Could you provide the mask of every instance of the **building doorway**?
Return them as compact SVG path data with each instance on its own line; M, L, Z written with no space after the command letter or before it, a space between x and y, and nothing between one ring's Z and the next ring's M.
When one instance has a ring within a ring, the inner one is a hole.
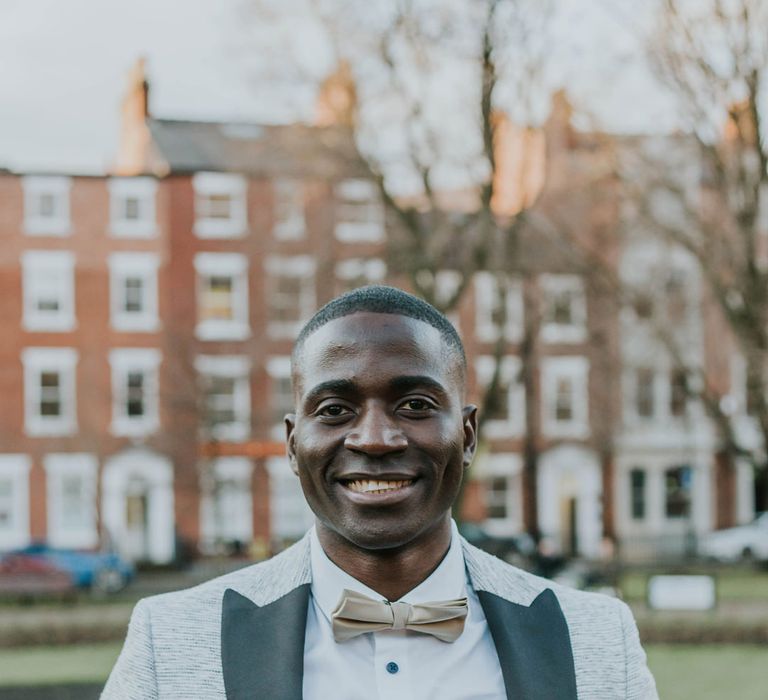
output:
M174 558L174 520L173 469L169 460L163 456L146 450L129 450L113 457L105 463L102 481L102 493L101 516L104 529L110 541L120 554L133 562L168 563Z
M543 453L540 458L537 495L538 501L539 525L543 537L555 551L569 557L580 556L594 559L599 556L602 531L601 514L601 478L599 461L593 451L577 446L561 446Z

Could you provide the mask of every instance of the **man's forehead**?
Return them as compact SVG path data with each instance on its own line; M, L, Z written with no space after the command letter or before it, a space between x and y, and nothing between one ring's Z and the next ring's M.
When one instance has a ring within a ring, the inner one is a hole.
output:
M330 355L346 350L353 351L363 351L371 347L376 347L385 350L389 347L398 351L408 347L433 351L445 343L439 331L427 323L404 315L372 312L356 312L332 320L315 330L304 339L300 352L301 356L300 364L304 365L321 356Z
M330 321L307 336L293 358L293 377L311 372L333 363L337 360L355 357L384 361L388 354L400 357L404 356L434 365L436 369L449 371L459 363L458 354L447 343L438 329L426 322L403 315L372 312L356 312Z

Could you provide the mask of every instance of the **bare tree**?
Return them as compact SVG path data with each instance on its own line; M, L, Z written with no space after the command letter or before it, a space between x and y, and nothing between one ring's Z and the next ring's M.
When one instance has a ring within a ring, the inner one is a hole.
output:
M695 259L706 284L707 294L720 313L709 321L728 330L709 349L715 354L724 355L731 342L745 363L746 380L744 389L758 438L750 441L739 427L745 410L738 410L733 399L734 390L721 380L723 367L713 369L712 357L698 367L687 364L692 392L701 397L720 434L722 457L748 459L755 467L762 507L768 507L767 477L768 413L766 374L768 365L768 156L765 121L768 56L768 2L764 0L661 0L648 54L657 78L667 87L686 136L670 136L657 139L662 148L636 148L641 158L633 163L634 181L629 187L637 221ZM670 160L670 148L681 157Z
M503 330L506 324L505 302L513 276L523 279L523 288L529 288L531 271L525 271L520 254L520 239L541 191L541 181L535 176L544 152L532 129L516 129L513 123L531 124L537 104L546 97L543 87L549 47L547 29L552 7L550 0L474 0L470 2L436 2L432 0L397 0L377 4L374 12L370 3L308 0L301 5L312 10L327 39L327 67L345 63L354 66L356 110L349 120L360 150L378 186L388 219L387 263L391 273L407 280L416 293L446 313L458 308L476 272L487 271L496 276L494 320L500 329L494 346L495 370L485 390L480 422L493 415L501 400L501 359L509 350ZM537 361L535 337L540 321L531 306L520 342L521 368L519 380L525 387L527 408L524 455L525 528L537 536L536 469L540 440L538 434L539 395L536 387ZM313 64L299 59L277 66L278 72L294 82L319 82ZM274 17L276 5L268 0L251 0L247 5L259 21Z

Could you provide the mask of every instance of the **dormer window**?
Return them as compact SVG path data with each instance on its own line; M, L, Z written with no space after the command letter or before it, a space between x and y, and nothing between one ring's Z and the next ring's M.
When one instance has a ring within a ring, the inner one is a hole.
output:
M110 231L113 236L129 238L146 238L154 236L157 232L155 199L156 201L157 182L152 178L139 177L141 178L114 178L109 181L110 199Z
M243 236L246 229L246 200L247 182L242 176L222 173L197 173L193 179L195 194L195 220L194 231L199 238L234 238Z
M71 181L69 177L51 176L27 176L22 179L24 194L24 225L25 231L28 235L51 236L67 236L70 232L70 198Z

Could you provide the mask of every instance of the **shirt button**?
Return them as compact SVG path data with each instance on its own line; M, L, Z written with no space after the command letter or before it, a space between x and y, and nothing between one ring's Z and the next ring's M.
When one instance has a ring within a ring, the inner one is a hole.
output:
M391 674L395 674L399 671L399 667L397 663L393 662L389 662L386 666L386 670Z

